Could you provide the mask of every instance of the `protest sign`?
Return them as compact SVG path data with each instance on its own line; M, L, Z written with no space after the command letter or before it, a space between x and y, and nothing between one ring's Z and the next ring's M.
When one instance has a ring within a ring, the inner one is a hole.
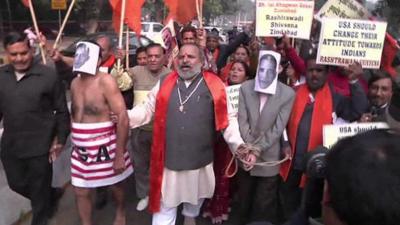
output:
M384 129L389 128L387 124L388 123L380 122L374 122L372 123L357 123L338 125L324 125L323 128L323 145L328 148L330 148L338 141L343 138L355 135L359 133L364 132L375 129Z
M229 100L230 105L231 104L233 111L237 113L238 111L239 98L240 84L236 85L234 85L226 87L226 93Z
M385 22L359 20L335 18L324 18L322 24L317 59L318 64L346 66L355 62L359 62L363 68L376 69L380 68L381 57L383 48L387 23Z
M259 58L256 76L255 79L255 85L254 90L261 93L274 95L276 93L276 89L279 71L279 67L281 58L280 54L274 51L261 50L259 53Z
M309 39L314 9L314 1L304 0L293 1L271 0L257 0L256 7L256 36L264 36L262 37L270 36L274 37L281 36L284 32L289 37L304 39Z
M340 18L361 19L365 19L367 20L369 18L370 14L367 9L364 8L360 3L355 0L328 0L319 11L315 16L316 19L320 21L325 17L330 18Z
M169 20L169 21L165 27L161 30L162 42L163 47L166 49L166 57L168 60L168 66L170 69L172 65L174 60L177 56L179 52L178 44L177 43L175 31L173 23L173 20Z
M67 7L67 1L65 0L52 0L51 3L51 8L54 10L65 10Z

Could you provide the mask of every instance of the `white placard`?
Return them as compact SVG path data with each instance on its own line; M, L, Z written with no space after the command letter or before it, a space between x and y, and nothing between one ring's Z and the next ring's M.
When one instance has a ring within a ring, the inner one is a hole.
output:
M371 130L378 129L384 129L389 128L388 124L383 122L374 122L372 123L355 123L339 125L324 125L323 128L323 145L328 148L330 148L338 141L343 138L355 135L359 133L364 132Z
M237 113L238 111L239 98L240 88L241 84L236 84L238 85L233 85L226 87L226 92L229 104L231 104L232 107L231 107L233 111Z
M275 94L276 90L278 76L279 72L279 68L281 56L279 53L272 51L261 50L259 54L259 58L256 77L255 78L255 91L267 94Z

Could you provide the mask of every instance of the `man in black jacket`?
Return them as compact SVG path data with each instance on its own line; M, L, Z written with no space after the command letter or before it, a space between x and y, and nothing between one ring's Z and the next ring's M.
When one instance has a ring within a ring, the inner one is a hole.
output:
M386 112L386 120L390 127L392 128L399 129L400 131L400 76L398 76L395 84L393 89L393 93L390 104Z
M393 93L393 88L395 83L392 77L387 73L379 71L379 72L373 74L368 81L368 92L369 108L368 112L363 114L360 120L362 122L378 122L385 121L385 113L390 103Z
M17 33L9 33L4 40L4 46L7 58L10 63L0 68L0 120L3 119L4 125L4 131L1 142L1 158L10 188L30 200L33 214L32 225L40 225L47 224L49 213L52 171L51 162L53 162L64 145L69 132L70 120L65 97L64 89L54 71L47 66L33 63L33 53L25 34Z
M206 44L206 49L207 47L206 53L207 59L210 63L212 57L212 59L216 66L219 72L219 70L220 70L226 65L228 57L242 44L246 45L250 40L249 36L244 32L241 33L237 35L233 41L228 44L230 45L223 45L219 43L219 32L215 29L207 33Z

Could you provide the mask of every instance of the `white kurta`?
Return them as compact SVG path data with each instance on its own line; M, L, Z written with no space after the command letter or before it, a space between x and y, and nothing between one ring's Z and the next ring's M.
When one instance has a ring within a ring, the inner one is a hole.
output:
M213 168L213 163L211 163L206 166L195 170L175 171L164 168L163 174L162 187L161 191L163 204L168 207L176 207L180 204L185 202L194 205L198 205L199 199L210 198L212 197L214 192L215 186L215 178Z

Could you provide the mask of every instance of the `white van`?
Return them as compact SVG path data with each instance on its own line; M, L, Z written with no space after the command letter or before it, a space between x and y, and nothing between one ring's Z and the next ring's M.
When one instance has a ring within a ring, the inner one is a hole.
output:
M161 33L159 32L163 29L164 25L160 23L154 22L141 22L141 26L142 30L141 29L141 34L154 41L157 42L157 40L161 38Z

